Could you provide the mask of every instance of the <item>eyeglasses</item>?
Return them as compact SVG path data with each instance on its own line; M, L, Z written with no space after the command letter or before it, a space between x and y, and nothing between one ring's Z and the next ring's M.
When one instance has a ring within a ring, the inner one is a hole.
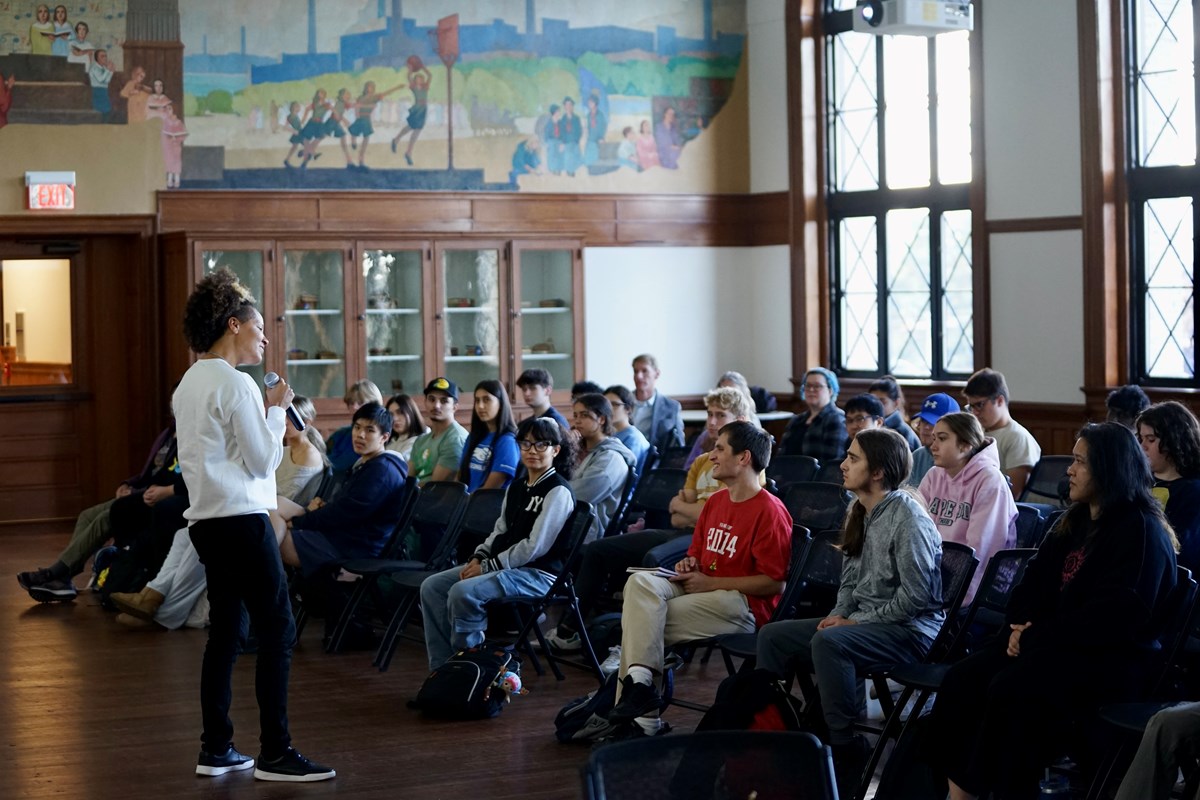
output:
M980 400L966 403L967 406L971 411L976 412L982 411L987 405L995 400L994 396Z
M846 416L845 421L848 424L866 424L877 418L872 415L856 415L854 416Z
M539 453L544 453L555 444L547 440L532 441L526 440L522 440L518 442L521 452L528 452L534 450Z
M817 392L830 388L825 384L805 383L803 387L805 391L812 392Z

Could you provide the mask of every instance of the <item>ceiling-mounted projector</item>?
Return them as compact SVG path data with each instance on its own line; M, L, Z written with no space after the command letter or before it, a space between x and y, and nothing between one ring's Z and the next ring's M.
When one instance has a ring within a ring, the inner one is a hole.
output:
M973 8L968 0L858 0L853 16L853 31L880 35L911 35L932 36L944 33L963 30L973 31Z

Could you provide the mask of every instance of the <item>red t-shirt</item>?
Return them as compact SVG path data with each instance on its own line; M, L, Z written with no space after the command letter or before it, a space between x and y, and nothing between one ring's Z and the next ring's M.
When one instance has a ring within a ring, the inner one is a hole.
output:
M738 503L731 500L727 489L722 489L711 496L703 507L696 525L688 555L697 559L701 569L711 577L744 577L762 574L779 581L785 580L790 561L792 518L780 499L762 489L751 499ZM748 596L749 606L759 627L768 622L780 596Z

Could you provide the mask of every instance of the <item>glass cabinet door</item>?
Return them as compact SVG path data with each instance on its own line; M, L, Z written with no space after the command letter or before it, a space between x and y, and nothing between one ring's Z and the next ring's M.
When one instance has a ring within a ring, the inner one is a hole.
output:
M214 248L200 250L200 261L204 275L208 275L223 267L228 267L252 294L264 319L266 331L271 331L271 305L273 298L268 297L265 292L264 275L264 250L235 250ZM264 375L269 368L265 362L259 365L238 367L253 377L256 383L261 386Z
M576 273L573 249L546 249L522 248L517 251L517 288L519 299L518 333L520 370L539 368L547 370L552 376L556 392L569 389L576 379L576 354L579 317L575 305Z
M469 397L476 384L485 379L502 380L500 354L503 346L500 316L502 290L501 251L497 246L478 249L444 249L440 251L441 311L445 376L456 383L465 397ZM464 401L463 406L468 407L470 401Z
M284 303L287 379L296 393L313 399L328 398L342 399L346 390L345 279L343 251L337 249L285 249L283 253L284 271Z
M419 398L425 383L424 356L424 310L423 256L421 250L366 249L361 252L362 286L365 323L367 377L379 387L385 398L402 392Z

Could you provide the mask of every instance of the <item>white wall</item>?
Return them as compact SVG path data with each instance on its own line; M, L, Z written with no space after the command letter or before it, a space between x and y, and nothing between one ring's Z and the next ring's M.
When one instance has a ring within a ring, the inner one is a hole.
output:
M788 190L788 130L787 107L786 34L784 0L747 0L748 57L750 120L750 191L755 194Z
M665 394L700 394L711 388L722 371L733 369L743 372L751 383L779 391L789 387L791 355L789 299L790 287L788 249L785 245L755 248L590 248L585 251L586 377L603 385L622 383L631 387L631 359L641 352L651 352L658 358L662 371L659 387Z
M11 343L16 347L17 339L15 317L17 311L25 311L24 341L25 345L24 361L36 362L71 363L71 317L70 264L68 260L38 259L34 260L5 260L2 265L3 281L3 319L6 330L11 331Z

